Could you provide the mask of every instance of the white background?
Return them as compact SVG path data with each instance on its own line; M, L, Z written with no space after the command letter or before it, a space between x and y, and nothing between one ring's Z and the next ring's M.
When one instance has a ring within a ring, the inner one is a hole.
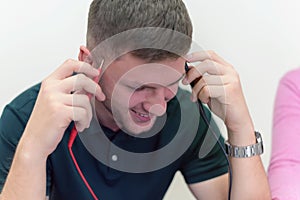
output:
M300 2L296 0L263 0L242 1L234 0L220 1L213 0L207 1L185 0L186 4L190 13L194 26L194 40L206 49L214 50L225 59L235 66L240 75L245 95L256 129L262 132L265 143L265 152L262 158L266 169L269 162L271 143L271 130L273 103L279 79L288 70L298 67L300 63L300 11ZM1 1L0 12L0 86L1 90L0 107L0 112L7 103L19 93L30 86L40 81L50 73L68 58L77 58L79 46L85 44L85 36L88 8L91 1L65 0L40 1L36 0L18 1ZM194 199L188 192L182 181L182 177L178 175L164 199Z

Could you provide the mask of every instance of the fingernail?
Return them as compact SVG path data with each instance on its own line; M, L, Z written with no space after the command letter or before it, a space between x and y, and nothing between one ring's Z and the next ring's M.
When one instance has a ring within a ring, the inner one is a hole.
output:
M186 77L182 80L183 85L184 84L187 85L188 83L188 81Z
M192 53L187 55L184 57L188 60L192 58L193 57Z
M192 101L195 102L196 102L197 98L198 97L193 96L193 97Z
M192 102L196 102L196 99L192 94L190 98Z
M99 76L100 73L98 69L94 69L96 76Z
M99 75L99 72L95 69L93 69L92 72L92 76L95 77Z
M98 100L100 101L104 101L106 97L105 96L101 89L100 88L99 84L97 87L96 94L95 94Z
M194 92L192 91L191 97L191 101L194 102L196 101L196 98Z
M102 92L100 95L100 100L103 101L104 101L106 97Z

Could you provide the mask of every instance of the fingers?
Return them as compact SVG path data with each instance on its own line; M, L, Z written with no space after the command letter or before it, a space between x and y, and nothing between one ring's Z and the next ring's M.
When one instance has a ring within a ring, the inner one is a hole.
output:
M65 62L49 76L42 81L38 96L26 130L30 130L28 134L32 135L38 143L42 143L39 146L40 150L44 155L48 155L53 152L58 143L61 139L66 129L72 121L75 121L78 131L81 131L89 127L93 114L89 96L93 93L99 101L103 101L105 97L99 85L92 80L92 79L96 80L99 76L100 72L87 63L69 59ZM75 76L74 73L78 73Z
M79 132L82 132L84 129L89 128L91 119L93 118L89 117L90 115L87 110L81 107L68 107L68 112L71 119L75 122L76 128Z
M190 66L185 78L183 81L183 84L191 84L193 88L192 89L192 94L191 98L194 103L198 99L205 103L210 103L211 98L215 98L224 103L226 89L231 88L228 86L235 84L236 74L232 66L215 53L212 51L200 51L202 52L197 52L187 55L186 58L188 62L201 62L195 66Z
M195 52L190 54L185 57L186 58L188 62L195 62L200 61L211 60L217 62L221 64L230 66L231 65L227 62L217 54L213 51L198 51L200 52Z
M76 91L87 93L88 96L95 95L99 101L102 101L106 98L98 84L100 70L93 68L90 64L83 62L70 59L66 61L55 71L45 80L47 87L49 86L55 90L59 92L67 93L68 94L72 92L78 92ZM74 75L75 72L79 74ZM101 66L103 64L102 61Z
M67 115L69 119L69 121L73 121L76 123L76 127L78 131L83 131L84 129L89 127L91 121L93 116L92 107L90 100L88 96L84 94L70 94L66 95L63 95L61 98L65 108L64 108L68 114Z
M190 67L188 72L186 75L186 76L183 81L183 84L189 84L194 81L194 80L199 78L208 73L208 74L213 75L222 75L226 74L228 70L227 67L224 66L216 62L209 60L205 60L205 61L201 63L194 67Z
M83 108L86 112L85 120L86 119L87 119L89 123L91 120L93 115L92 114L92 108L89 97L87 95L81 94L72 94L74 95L69 95L72 100L72 102L71 106L75 108L79 108L77 107ZM74 119L72 120L77 121L78 121L78 115L82 114L74 112L77 110L74 110L73 113Z
M75 73L82 73L91 78L98 76L99 76L99 70L94 68L89 64L85 62L78 61L70 59L69 59L63 63L57 70L55 70L51 76L52 78L61 80L63 79L71 76Z
M76 75L65 79L60 83L63 87L63 92L68 93L70 93L76 91L80 91L78 92L84 91L90 94L92 94L96 96L96 97L99 101L103 101L105 100L105 96L100 86L95 82L94 81L83 74L78 74Z
M87 128L92 118L92 111L90 101L91 96L94 95L100 101L105 101L105 96L101 88L95 80L97 80L99 76L99 72L87 63L82 62L69 59L65 62L55 71L46 79L42 82L41 91L41 95L45 100L44 104L48 106L50 101L55 108L58 104L61 108L58 114L63 116L61 121L64 121L64 126L68 125L72 121L78 121L81 131L83 128ZM74 72L79 73L74 76Z
M199 98L200 101L204 103L208 103L210 98L220 98L220 97L225 95L225 87L230 83L227 81L224 82L221 77L215 76L209 77L211 76L204 76L196 83L192 89L192 95L191 99L194 103Z

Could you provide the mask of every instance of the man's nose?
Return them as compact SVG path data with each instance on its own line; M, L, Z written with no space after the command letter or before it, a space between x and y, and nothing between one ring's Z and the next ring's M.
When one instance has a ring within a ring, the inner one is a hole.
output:
M155 115L156 116L161 116L166 112L167 106L167 102L170 98L165 88L157 88L148 96L146 101L144 104L144 108L150 113Z

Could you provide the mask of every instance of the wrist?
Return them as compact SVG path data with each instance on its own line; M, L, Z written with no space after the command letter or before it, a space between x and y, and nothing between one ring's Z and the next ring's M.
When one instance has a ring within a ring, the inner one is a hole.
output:
M244 146L248 145L255 144L256 140L255 135L255 131L253 126L251 125L246 126L246 125L238 129L232 130L228 130L227 128L228 136L228 143L232 144L230 145L240 146Z
M24 134L21 139L17 147L16 154L18 156L23 160L35 163L43 162L47 160L48 155L45 151L44 153L43 150L40 144Z
M240 146L232 145L227 142L225 142L225 146L227 155L231 157L240 158L245 158L260 155L262 154L264 150L263 147L263 143L261 135L259 132L255 132L255 140L256 138L255 144L252 144L244 146Z

